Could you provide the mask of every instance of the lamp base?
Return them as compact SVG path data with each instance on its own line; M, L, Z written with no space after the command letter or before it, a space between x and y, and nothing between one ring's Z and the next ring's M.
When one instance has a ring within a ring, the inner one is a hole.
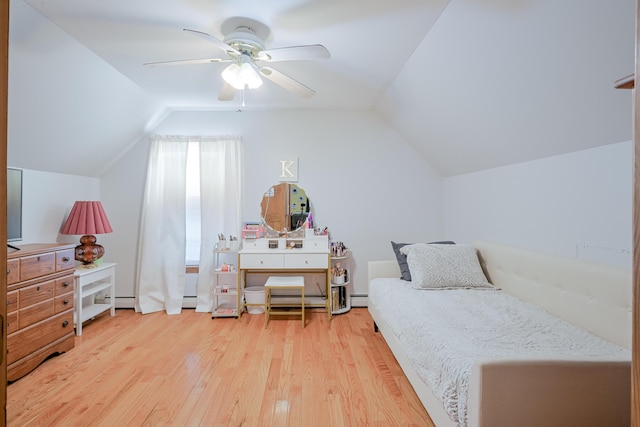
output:
M82 262L82 265L95 265L92 267L77 267L80 268L95 268L98 266L93 263L104 255L104 250L103 246L96 244L97 238L92 235L83 235L80 239L80 245L76 246L75 251L75 260Z
M99 265L95 263L91 262L93 263L86 263L88 264L83 263L76 266L76 270L87 270L91 269L98 268Z

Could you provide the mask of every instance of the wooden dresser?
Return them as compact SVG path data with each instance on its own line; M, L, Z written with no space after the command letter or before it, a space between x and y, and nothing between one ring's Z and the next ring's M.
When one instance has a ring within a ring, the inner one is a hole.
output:
M75 244L30 244L22 245L18 251L9 251L7 263L7 375L8 381L15 381L31 371L52 354L68 351L74 347L74 252Z

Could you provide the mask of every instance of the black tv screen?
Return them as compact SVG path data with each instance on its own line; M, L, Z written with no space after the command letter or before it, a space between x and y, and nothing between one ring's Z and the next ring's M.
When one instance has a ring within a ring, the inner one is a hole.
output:
M17 241L22 240L22 169L7 168L7 241Z

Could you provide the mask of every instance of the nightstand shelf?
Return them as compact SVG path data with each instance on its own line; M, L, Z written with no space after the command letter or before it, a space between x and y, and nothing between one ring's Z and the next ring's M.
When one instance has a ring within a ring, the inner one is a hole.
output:
M95 303L83 308L82 313L84 319L88 320L112 308L110 304L99 304ZM81 335L80 331L77 335Z
M76 336L82 336L82 323L89 320L106 311L110 311L110 316L115 316L115 263L104 263L96 268L90 269L76 269L74 276L75 278L75 314ZM108 297L109 303L97 303L96 298L102 291L108 291Z
M92 283L83 287L82 289L81 298L85 298L86 297L97 293L103 290L111 288L113 286L111 282L95 282L97 283Z

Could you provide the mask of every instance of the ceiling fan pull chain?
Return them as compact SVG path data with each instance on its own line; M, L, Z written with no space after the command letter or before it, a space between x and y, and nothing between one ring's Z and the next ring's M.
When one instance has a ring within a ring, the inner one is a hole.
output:
M245 105L245 89L243 88L241 92L242 100L242 104L241 104L244 109Z

